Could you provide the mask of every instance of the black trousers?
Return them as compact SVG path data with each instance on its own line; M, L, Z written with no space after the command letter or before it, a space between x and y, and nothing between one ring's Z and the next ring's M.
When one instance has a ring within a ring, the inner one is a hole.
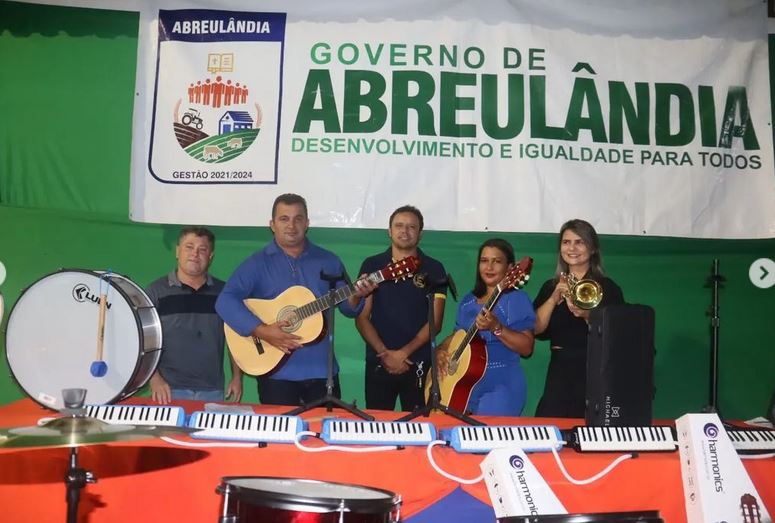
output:
M395 375L388 373L381 365L367 362L365 373L365 389L366 409L395 410L396 400L400 399L401 410L410 412L425 405L424 391L425 373L418 379L416 372L416 365L411 367L406 373ZM422 368L427 369L427 363Z
M326 395L326 379L313 379L298 381L280 380L262 376L258 376L257 381L259 400L263 404L298 406L318 400ZM337 374L334 378L333 396L340 398L341 394L339 379Z
M543 395L536 409L536 416L543 417L585 418L586 392L586 349L564 349L552 350Z

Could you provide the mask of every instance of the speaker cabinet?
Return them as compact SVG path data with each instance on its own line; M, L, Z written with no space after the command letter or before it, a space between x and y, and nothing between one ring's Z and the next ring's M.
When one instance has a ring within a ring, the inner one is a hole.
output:
M654 394L653 370L655 349L654 344L654 311L650 306L632 304L608 305L591 311L589 322L586 382L586 423L590 426L650 426L652 421L652 402Z

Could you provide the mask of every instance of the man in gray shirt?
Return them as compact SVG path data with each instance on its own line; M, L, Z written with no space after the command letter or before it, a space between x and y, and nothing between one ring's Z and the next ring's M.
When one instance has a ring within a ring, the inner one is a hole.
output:
M158 368L150 380L152 399L158 403L165 404L174 399L184 399L210 401L221 401L225 399L241 400L242 392L242 372L230 357L232 376L224 393L225 379L223 365L225 340L223 322L214 310L215 302L225 283L213 277L207 272L214 255L215 237L211 231L203 227L184 227L180 232L176 249L177 266L175 270L151 283L146 290L160 316L163 340L163 349Z

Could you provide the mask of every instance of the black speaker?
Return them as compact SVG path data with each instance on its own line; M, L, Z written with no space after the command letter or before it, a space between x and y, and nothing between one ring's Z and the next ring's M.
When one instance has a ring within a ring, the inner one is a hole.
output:
M586 424L592 426L650 426L652 421L652 402L654 394L653 370L655 349L654 344L654 311L650 306L631 304L605 306L592 311L589 320L586 383Z

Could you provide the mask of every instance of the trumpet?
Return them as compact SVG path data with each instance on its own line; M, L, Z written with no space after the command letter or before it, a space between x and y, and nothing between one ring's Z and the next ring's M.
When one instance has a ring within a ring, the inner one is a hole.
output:
M602 287L597 281L587 278L583 279L579 279L571 273L562 273L561 275L566 281L569 288L567 292L563 294L563 298L570 298L574 305L580 309L589 310L598 306L602 300L603 296L603 291Z

